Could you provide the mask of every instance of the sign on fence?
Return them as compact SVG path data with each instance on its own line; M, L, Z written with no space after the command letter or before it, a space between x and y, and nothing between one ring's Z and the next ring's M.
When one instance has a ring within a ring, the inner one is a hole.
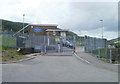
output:
M60 43L60 38L61 37L57 36L56 35L55 40L56 43Z

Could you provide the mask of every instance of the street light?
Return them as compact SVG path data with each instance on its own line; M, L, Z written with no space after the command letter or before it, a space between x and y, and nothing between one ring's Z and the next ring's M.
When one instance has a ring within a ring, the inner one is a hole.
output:
M102 32L102 38L101 43L102 41L101 45L101 49L102 47L104 51L104 43L103 36L104 28L103 23L103 19L101 19L100 22L101 22ZM100 52L101 54L101 51Z
M23 29L24 27L24 20L25 14L23 14ZM23 32L24 34L24 29Z
M103 29L104 31L103 23L103 19L101 19L100 22L101 22L102 30L102 40L103 38Z

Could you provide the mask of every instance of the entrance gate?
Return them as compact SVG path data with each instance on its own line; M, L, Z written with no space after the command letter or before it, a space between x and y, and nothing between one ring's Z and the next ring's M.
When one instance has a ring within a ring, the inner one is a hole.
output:
M46 38L49 40L46 42L50 42L46 44L50 44L46 46L46 55L52 56L57 55L62 56L63 55L67 56L65 55L71 55L75 52L75 48L76 44L75 37L67 37L67 39L64 39L57 36L58 37L50 37Z
M23 42L24 42L24 47L23 44L19 43L20 42L18 38L18 41L17 41L20 47L21 45L23 49L24 48L33 48L35 52L39 52L37 53L41 52L47 55L53 54L60 55L72 55L75 51L76 41L75 37L71 36L67 36L66 38L68 39L63 39L63 38L56 36L58 37L54 36L53 37L51 36L38 36L34 34L26 34L22 35L26 38L23 39L19 39L24 41L20 41ZM19 36L18 34L17 38Z

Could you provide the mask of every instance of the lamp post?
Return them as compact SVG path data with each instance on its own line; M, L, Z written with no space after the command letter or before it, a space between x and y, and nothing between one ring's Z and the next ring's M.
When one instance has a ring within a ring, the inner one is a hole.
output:
M25 14L23 14L23 28L24 28L24 20ZM24 29L23 29L23 33L24 33Z
M104 51L104 43L103 36L104 28L103 23L103 19L100 19L102 29L102 33L101 40L102 38L101 43L101 49L102 47ZM101 51L100 52L101 54Z
M103 23L103 19L101 19L100 22L101 22L102 30L102 40L103 38L103 29L104 31Z

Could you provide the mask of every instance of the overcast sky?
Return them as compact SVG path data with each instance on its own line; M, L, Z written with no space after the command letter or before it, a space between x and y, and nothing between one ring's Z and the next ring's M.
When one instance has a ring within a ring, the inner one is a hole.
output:
M83 36L86 35L90 36L97 37L101 38L102 29L102 25L100 21L100 19L103 19L104 31L104 38L110 39L117 38L118 36L118 22L117 24L118 18L118 4L117 0L74 0L74 3L73 0L54 0L56 1L50 0L0 0L0 11L1 11L0 15L0 19L10 20L13 21L22 22L23 20L23 14L25 14L25 22L29 23L40 24L58 24L58 27L62 29L69 29L69 30L74 32L79 35Z

